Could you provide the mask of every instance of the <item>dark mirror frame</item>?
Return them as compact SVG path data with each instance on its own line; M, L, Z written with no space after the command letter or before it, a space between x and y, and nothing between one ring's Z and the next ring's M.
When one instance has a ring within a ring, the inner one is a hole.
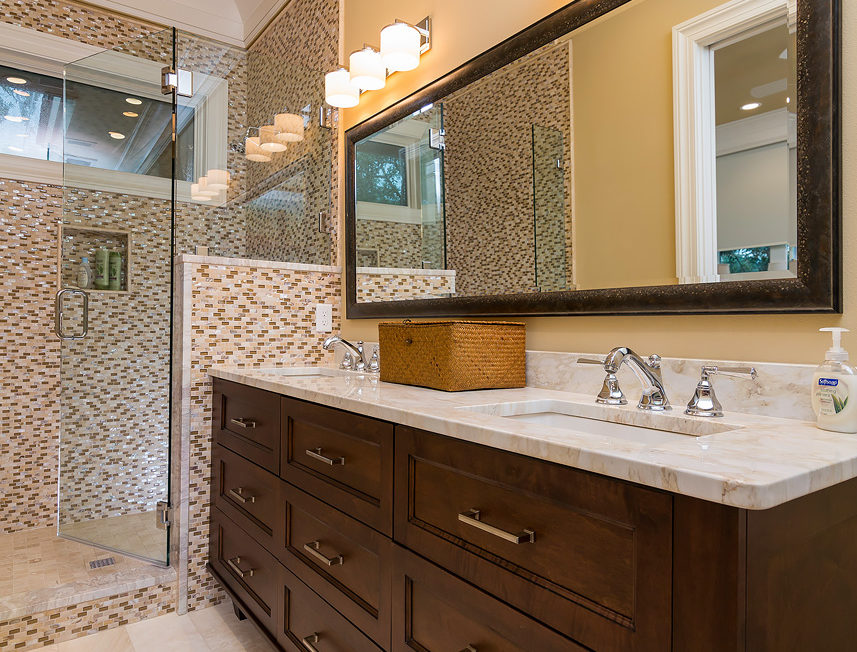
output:
M797 208L798 274L796 279L746 281L483 296L358 303L356 299L355 144L419 109L448 95L622 5L631 0L577 0L550 15L349 130L345 134L345 257L346 313L348 318L424 317L453 316L680 314L839 313L842 307L841 223L840 44L840 0L797 0Z

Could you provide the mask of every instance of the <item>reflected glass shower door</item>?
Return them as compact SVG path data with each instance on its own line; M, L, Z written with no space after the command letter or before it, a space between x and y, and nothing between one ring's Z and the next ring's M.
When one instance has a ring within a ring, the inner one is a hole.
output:
M170 400L174 133L175 99L161 90L162 69L173 65L175 37L171 29L70 64L65 69L64 187L56 329L61 341L61 421L58 515L58 535L156 562L168 564L168 528L158 524L158 506L169 500ZM92 276L88 287L81 271L86 257Z
M541 292L566 290L569 286L568 269L569 238L567 232L565 178L565 161L563 135L560 130L533 124L532 128L534 225L535 265L535 284Z

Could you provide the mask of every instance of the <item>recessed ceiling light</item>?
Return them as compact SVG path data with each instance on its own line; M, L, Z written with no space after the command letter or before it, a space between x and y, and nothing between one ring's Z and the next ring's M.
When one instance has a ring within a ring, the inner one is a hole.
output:
M26 121L30 120L29 119L29 118L21 116L4 115L4 119L8 121L18 123Z
M791 98L790 97L786 97L786 103L789 104L791 100Z
M779 55L778 58L782 60L787 60L788 56L788 49L784 49Z
M14 93L23 97L29 97L30 93L26 91L19 89L13 89L13 93Z
M126 102L133 105L140 105L142 104L142 100L135 98L126 98Z
M18 137L25 138L29 136L29 134L25 133L20 133L15 135Z
M123 112L123 115L127 117L134 118L138 117L139 114L135 112L131 111L125 111L127 112Z
M6 78L6 79L9 83L21 85L22 84L26 84L27 80L23 78L11 76Z
M25 151L21 148L14 146L8 146L8 149L12 151L18 152L22 152Z
M109 134L111 138L115 139L120 140L125 138L125 135L119 132L113 131L111 131L107 133Z
M756 109L760 107L762 103L756 102L751 102L740 107L741 110L746 111L751 111Z

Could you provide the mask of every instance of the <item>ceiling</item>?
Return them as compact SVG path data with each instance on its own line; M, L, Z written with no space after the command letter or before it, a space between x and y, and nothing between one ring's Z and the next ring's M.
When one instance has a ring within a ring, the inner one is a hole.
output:
M247 46L289 0L86 0L90 4L164 25L171 26L239 46Z

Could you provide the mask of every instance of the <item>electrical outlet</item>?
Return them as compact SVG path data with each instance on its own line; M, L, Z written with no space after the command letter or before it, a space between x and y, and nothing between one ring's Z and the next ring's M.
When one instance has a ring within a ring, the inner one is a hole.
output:
M332 310L333 306L329 304L316 304L315 310L316 332L323 333L332 332Z

